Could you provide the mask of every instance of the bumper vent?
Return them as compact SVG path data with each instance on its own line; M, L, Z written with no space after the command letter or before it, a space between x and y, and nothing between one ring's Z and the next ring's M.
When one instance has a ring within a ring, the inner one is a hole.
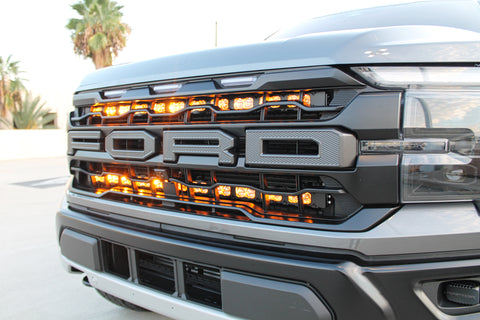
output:
M221 309L222 304L221 295L220 270L189 263L184 263L185 290L186 290L187 299Z
M140 284L147 286L160 291L172 294L176 291L174 273L174 263L171 259L159 256L156 256L142 252L137 252L136 258L137 260L137 265L138 279Z

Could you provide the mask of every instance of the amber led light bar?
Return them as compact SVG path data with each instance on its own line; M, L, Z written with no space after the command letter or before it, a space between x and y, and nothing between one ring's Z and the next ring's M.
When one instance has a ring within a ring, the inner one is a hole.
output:
M301 205L308 206L312 204L312 195L309 191L299 194L273 194L267 193L248 187L241 186L219 185L210 187L202 186L194 187L175 181L173 183L177 191L177 195L180 200L192 201L201 203L215 201L216 198L221 201L222 205L235 206L240 205L250 207L258 206L259 199L263 199L267 205ZM110 173L101 175L92 175L90 178L96 194L103 194L107 192L118 192L129 194L165 199L164 183L169 183L168 180L163 181L157 178L151 178L147 180L133 180L125 176ZM280 213L272 216L265 215L261 217L279 220L298 221L298 214ZM302 219L303 222L313 223L313 220L307 219Z
M300 103L306 107L311 107L311 95L304 91L299 92L273 93L258 92L249 94L233 95L226 96L220 95L174 99L152 99L137 101L126 101L102 103L98 103L90 107L90 112L100 114L106 117L116 117L124 115L132 111L136 111L149 112L153 114L174 114L183 110L188 107L199 106L211 106L218 111L247 110L253 109L256 105L260 105L267 103L289 101L294 101ZM270 105L269 108L279 108L281 105ZM197 108L193 111L202 111L205 109ZM287 106L290 108L297 107L293 104Z

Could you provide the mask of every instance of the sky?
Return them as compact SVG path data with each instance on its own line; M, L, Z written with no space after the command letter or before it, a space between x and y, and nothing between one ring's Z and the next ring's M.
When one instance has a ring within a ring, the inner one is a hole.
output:
M239 45L261 41L281 28L306 19L338 12L383 5L411 2L413 0L296 0L292 1L274 0L259 1L249 0L236 1L224 0L178 0L174 1L154 0L117 0L118 4L123 5L124 22L130 25L132 30L125 48L114 61L114 64L128 63L181 53L215 48L215 25L217 25L217 43L218 47ZM13 60L19 61L26 87L36 95L40 95L48 108L58 113L59 127L65 127L67 115L72 108L72 96L84 76L95 70L93 63L74 54L69 30L64 27L70 18L79 18L70 6L79 1L53 0L44 1L32 0L14 0L0 3L0 56L5 58L13 54Z

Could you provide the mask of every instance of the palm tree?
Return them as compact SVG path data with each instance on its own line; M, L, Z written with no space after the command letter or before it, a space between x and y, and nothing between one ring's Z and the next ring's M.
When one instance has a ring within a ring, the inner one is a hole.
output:
M1 122L13 129L31 129L48 128L48 124L56 118L56 114L52 113L48 109L44 109L45 103L40 104L40 96L33 97L31 93L25 92L24 96L21 103L15 105L15 108L11 111L12 117L11 122L4 119L0 119Z
M86 58L91 58L97 69L112 65L113 57L117 56L120 50L126 46L127 37L131 30L129 26L121 21L123 14L121 10L124 6L118 5L115 1L107 0L84 0L72 5L72 8L82 17L79 19L71 18L65 28L72 30L71 36L74 46L75 53Z
M13 108L15 104L21 103L21 93L25 88L22 82L23 79L19 78L19 74L22 72L19 68L19 61L12 61L12 54L5 59L0 56L0 117L4 118L9 110Z

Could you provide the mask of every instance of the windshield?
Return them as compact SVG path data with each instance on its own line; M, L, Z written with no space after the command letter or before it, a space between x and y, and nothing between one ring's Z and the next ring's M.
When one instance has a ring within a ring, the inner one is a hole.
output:
M303 35L322 32L356 29L409 25L433 25L451 27L469 30L480 33L480 1L457 1L436 1L420 2L364 9L325 16L308 20L289 28L277 32L265 40L275 40L291 38Z

